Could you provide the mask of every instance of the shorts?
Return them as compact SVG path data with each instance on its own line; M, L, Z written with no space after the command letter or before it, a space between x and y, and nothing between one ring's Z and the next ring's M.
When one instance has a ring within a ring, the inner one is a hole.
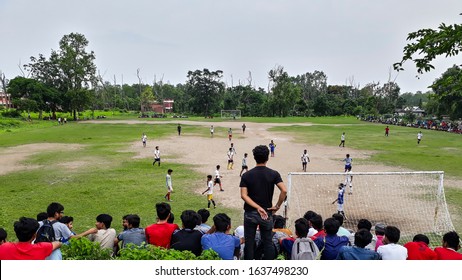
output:
M352 167L351 164L347 164L346 166L345 164L345 170L347 170L351 171Z
M343 204L338 204L337 207L337 211L339 211L343 212L344 211L343 208Z
M155 158L154 161L156 162L160 161L160 158Z
M231 159L227 161L229 162L227 163L233 163L233 160Z
M242 170L248 170L248 166L244 165L246 166L242 166Z
M207 200L212 200L213 199L213 195L211 194L207 194Z
M214 183L216 184L220 184L221 182L220 178L215 178Z

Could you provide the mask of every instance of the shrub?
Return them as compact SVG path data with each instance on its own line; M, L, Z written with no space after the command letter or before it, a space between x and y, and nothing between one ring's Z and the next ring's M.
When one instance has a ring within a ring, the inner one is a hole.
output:
M108 260L112 259L111 254L112 256L112 251L108 249L102 249L99 244L100 243L93 242L86 238L73 238L69 240L69 245L63 245L61 249L63 255L63 259L68 260Z
M219 260L221 259L215 251L211 250L212 249L203 251L201 255L197 257L190 251L179 251L172 249L167 249L159 247L154 246L149 244L150 245L140 245L142 246L129 245L125 248L120 250L119 253L120 255L116 258L119 260Z
M21 115L20 111L16 110L5 110L1 112L1 114L3 117L12 118L20 118L21 116Z

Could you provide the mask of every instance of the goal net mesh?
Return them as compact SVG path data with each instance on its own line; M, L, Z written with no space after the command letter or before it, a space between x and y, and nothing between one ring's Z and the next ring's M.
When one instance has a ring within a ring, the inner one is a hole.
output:
M221 118L224 119L240 119L241 117L241 110L221 110Z
M443 234L454 229L446 203L443 185L443 172L435 171L433 172L351 172L352 180L352 194L349 194L350 190L346 173L289 173L288 182L288 194L284 209L284 214L287 219L287 225L292 228L295 220L303 216L307 210L311 210L321 215L325 219L330 217L337 212L337 203L332 204L338 196L338 184L346 183L344 198L344 211L347 218L343 226L348 229L356 230L359 219L368 219L373 225L378 222L398 227L401 232L400 243L411 241L414 235L419 233L427 235L433 244L441 244L441 238Z

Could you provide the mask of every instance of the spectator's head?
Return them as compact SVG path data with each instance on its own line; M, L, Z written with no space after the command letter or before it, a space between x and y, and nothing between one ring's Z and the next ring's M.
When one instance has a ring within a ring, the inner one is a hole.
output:
M167 223L172 224L174 223L175 217L173 212L170 212L170 214L167 220Z
M20 242L28 242L32 241L35 237L35 235L39 227L39 224L35 219L31 218L21 217L19 220L14 223L14 230L19 241Z
M285 228L286 222L285 218L280 215L274 215L273 218L273 228L277 229L284 228Z
M372 236L371 232L366 229L359 229L354 235L354 245L358 246L356 247L364 248L369 244L370 244L372 240Z
M427 244L428 246L430 242L428 237L426 235L422 234L418 234L413 237L413 242L423 242Z
M315 215L319 215L316 212L309 210L304 214L303 218L304 218L308 221L310 221L312 217L317 216Z
M185 229L193 229L197 226L198 222L198 216L196 212L192 210L187 210L183 211L180 218L181 218L182 224Z
M73 226L73 217L71 216L63 216L59 221L64 224L71 230L72 230Z
M372 225L370 221L366 219L360 219L358 222L357 226L357 230L363 229L367 229L369 232L372 228Z
M171 207L168 203L162 202L156 204L156 208L157 216L159 220L163 221L167 220L169 216L171 213Z
M384 244L396 243L399 241L400 237L400 231L397 227L393 226L387 226L385 229L384 240Z
M450 248L456 250L456 251L460 249L460 239L458 234L455 231L451 231L444 234L443 239L443 247L448 248Z
M300 238L306 238L309 230L309 226L308 221L304 218L300 218L295 221L295 229L296 235Z
M326 234L331 235L336 235L339 229L340 225L340 224L336 219L332 218L327 218L324 222L324 227Z
M338 213L336 213L332 215L332 219L333 218L339 222L340 226L342 226L344 221L344 216Z
M131 214L126 214L128 215L124 215L122 218L122 222L123 230L127 230L128 228L128 219L127 221L128 216L133 215Z
M268 161L269 157L269 150L267 146L265 145L259 145L254 148L252 152L255 160L257 164L262 164Z
M48 218L48 216L47 212L41 212L37 214L36 218L38 218L35 220L39 221L42 221Z
M375 234L378 235L383 236L385 232L386 225L382 223L376 223L374 227Z
M140 218L137 214L133 214L128 216L127 217L127 225L129 229L134 228L139 228L140 224Z
M58 220L63 216L64 212L64 206L59 203L55 202L52 202L47 208L47 214L48 218L54 218Z
M197 212L201 217L201 223L206 223L210 215L210 212L206 209L201 209Z
M216 214L213 218L214 224L217 232L225 232L229 230L231 226L231 220L229 216L228 216L224 213L218 213L220 214Z
M318 214L314 216L309 220L310 226L319 231L323 229L323 220L321 215Z
M6 242L7 237L7 233L4 228L0 228L0 245Z
M112 221L112 216L111 216L107 214L101 214L96 217L96 224L95 224L97 229L106 229L110 228Z

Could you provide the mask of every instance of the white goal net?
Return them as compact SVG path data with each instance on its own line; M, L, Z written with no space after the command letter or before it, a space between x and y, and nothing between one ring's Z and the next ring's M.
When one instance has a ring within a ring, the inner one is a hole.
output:
M454 229L449 213L445 197L443 183L444 172L440 171L426 172L351 172L352 180L352 194L349 194L350 188L347 179L347 173L294 172L288 174L288 194L284 214L288 221L288 226L293 226L293 222L304 215L306 211L311 210L321 215L325 219L330 217L337 212L337 203L332 204L338 196L338 184L346 183L344 198L344 211L347 218L343 226L349 229L356 230L358 221L362 219L368 219L373 224L380 222L398 227L401 232L401 242L410 241L416 233L426 234L434 244L441 244L441 236L445 233Z
M221 118L224 119L240 119L241 117L241 110L221 110Z

